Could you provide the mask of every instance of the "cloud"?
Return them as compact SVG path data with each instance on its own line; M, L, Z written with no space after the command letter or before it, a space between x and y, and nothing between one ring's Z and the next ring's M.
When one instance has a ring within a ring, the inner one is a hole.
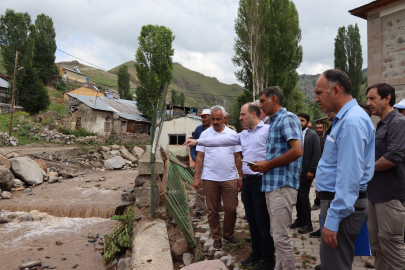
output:
M18 12L30 12L33 22L38 14L43 13L53 18L57 36L57 44L58 48L89 62L106 69L110 69L130 60L134 60L138 37L142 26L148 24L164 25L172 30L175 37L173 45L175 50L174 61L178 62L188 68L212 77L226 83L237 83L234 73L236 69L232 63L231 59L234 53L233 48L235 36L234 23L237 15L238 1L230 0L209 0L203 1L169 0L124 0L112 2L107 0L72 0L68 2L59 0L1 0L0 5L3 14L7 8L11 8ZM333 66L334 39L338 28L350 24L359 23L365 67L367 62L365 57L367 53L366 21L350 15L348 10L364 5L371 0L346 0L336 1L314 0L296 0L295 2L300 18L300 25L302 30L303 62L299 68L298 73L315 74ZM57 52L57 61L65 61L75 59Z

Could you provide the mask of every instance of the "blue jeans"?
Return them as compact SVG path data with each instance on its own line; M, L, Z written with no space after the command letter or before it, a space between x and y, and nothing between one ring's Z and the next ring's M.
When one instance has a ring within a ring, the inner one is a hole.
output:
M262 175L256 176L250 175L243 178L243 187L241 197L245 209L247 222L248 222L252 241L252 252L261 254L262 260L274 262L274 243L270 233L270 219L266 202L265 193L261 191L262 181Z

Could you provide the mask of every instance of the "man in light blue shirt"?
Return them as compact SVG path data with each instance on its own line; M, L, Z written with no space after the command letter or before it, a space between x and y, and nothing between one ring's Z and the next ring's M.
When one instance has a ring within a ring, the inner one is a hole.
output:
M248 258L240 263L244 266L251 266L259 263L255 269L273 269L275 265L274 246L273 240L270 234L270 219L266 202L265 193L261 191L262 185L262 173L252 171L245 161L242 165L243 177L242 200L245 208L247 221L248 221L252 242L252 252ZM266 143L269 127L260 120L260 108L255 103L247 103L241 107L240 117L241 125L248 128L240 133L228 136L224 136L217 138L207 138L195 140L188 139L186 144L192 146L197 144L202 146L213 147L223 147L237 145L241 145L243 157L244 161L264 160L266 157Z
M366 191L367 185L374 173L375 151L375 134L374 127L369 117L351 95L351 82L349 77L343 72L339 70L327 70L318 78L315 89L316 101L324 113L335 112L332 131L326 138L322 157L318 164L317 170L316 189L321 200L321 224L322 238L320 252L322 270L351 270L354 256L354 243L368 213L368 204Z

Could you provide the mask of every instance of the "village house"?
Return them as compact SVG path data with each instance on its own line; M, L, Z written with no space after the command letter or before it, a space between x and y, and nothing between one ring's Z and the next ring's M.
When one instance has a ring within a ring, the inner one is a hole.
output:
M66 80L82 83L87 83L88 81L88 79L86 75L80 72L80 71L76 66L74 69L70 69L59 65L60 75L63 81L68 81Z
M113 99L119 99L119 95L118 91L113 89L109 88L106 87L104 93L105 91L105 94L108 98Z
M81 87L77 89L76 89L64 94L64 98L65 100L69 100L69 94L74 95L92 96L95 97L105 97L106 95L98 89L86 87Z
M6 104L10 103L11 99L11 97L8 93L9 89L9 83L5 80L1 78L0 79L0 103L6 103Z
M192 137L195 130L198 126L202 124L201 117L191 114L187 114L186 116L170 120L163 123L162 131L160 137L160 146L167 151L171 151L174 155L184 157L188 157L189 153L188 147L183 145L187 138Z
M65 119L63 124L65 128L74 129L78 129L82 128L93 133L108 135L112 133L145 133L150 134L150 129L151 125L150 121L145 118L142 113L138 110L134 101L109 99L109 98L102 96L94 96L76 95L68 93L69 99L69 116Z
M395 0L378 0L349 11L353 15L361 18L367 20L368 72L368 85L384 82L390 84L395 88L398 101L405 98L405 1Z

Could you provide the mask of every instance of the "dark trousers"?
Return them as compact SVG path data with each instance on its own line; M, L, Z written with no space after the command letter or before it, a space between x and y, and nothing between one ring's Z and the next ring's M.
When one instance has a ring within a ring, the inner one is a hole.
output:
M311 219L311 206L309 198L309 194L312 183L313 180L309 180L305 179L305 181L301 181L300 184L298 191L296 208L297 210L297 217L298 223L302 224L303 225L310 225L312 224Z
M245 209L246 217L248 223L252 241L252 249L254 253L261 253L262 257L262 260L269 261L275 261L274 252L274 243L270 233L270 219L266 202L265 193L261 191L262 181L262 175L258 176L246 176L243 180L243 187L241 197Z
M320 201L319 197L316 196L315 200L314 198L314 204L320 206Z
M336 270L351 270L354 257L354 243L368 214L368 202L367 197L363 199L359 199L355 202L354 207L359 209L342 220L340 223L337 234L337 238L338 246L334 248L329 247L322 239L320 247L321 269ZM330 206L331 200L321 200L321 225L320 230L322 231L324 226L328 210Z

